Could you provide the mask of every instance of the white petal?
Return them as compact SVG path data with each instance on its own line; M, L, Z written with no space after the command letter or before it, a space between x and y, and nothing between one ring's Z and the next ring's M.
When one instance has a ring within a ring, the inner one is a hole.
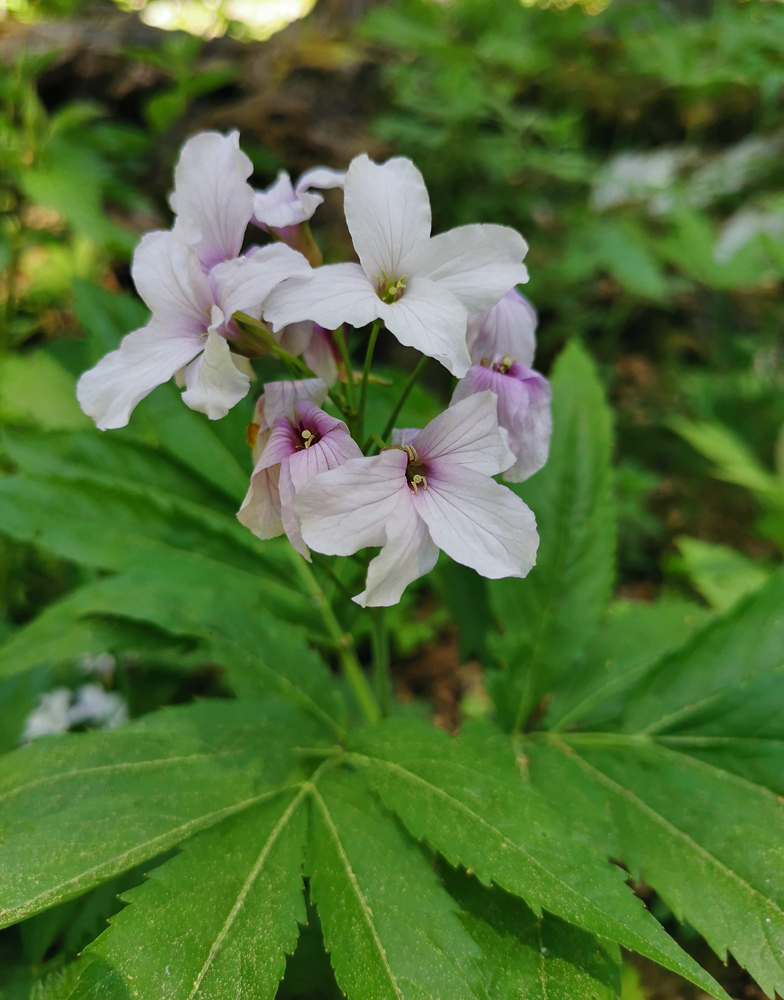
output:
M546 464L552 432L551 389L548 381L538 373L531 370L530 375L526 380L529 399L527 412L515 434L510 436L510 446L516 456L515 464L503 474L504 480L510 482L521 482L529 478Z
M155 388L169 379L201 350L198 335L185 331L180 331L151 322L148 326L130 333L124 337L118 349L109 353L95 366L80 377L76 390L77 398L83 411L94 419L99 430L115 429L126 426L134 407Z
M365 590L352 599L361 606L390 606L398 603L405 589L410 583L431 571L437 562L439 551L432 539L425 523L416 512L410 496L400 495L398 506L387 524L387 540L380 553L369 563Z
M409 281L402 297L393 304L382 303L378 298L379 313L388 328L402 344L413 347L443 364L454 375L461 378L471 365L465 341L467 314L466 310L451 292L428 279L415 278Z
M303 173L298 180L294 190L299 195L313 188L324 190L344 187L346 172L324 167L315 167Z
M396 428L392 431L390 444L399 446L414 445L422 429L414 428L405 428L399 429Z
M528 281L528 273L522 262L528 248L521 235L509 227L486 224L461 226L432 238L425 247L418 248L400 265L406 273L426 277L448 289L457 297L470 313L476 313L489 308L500 300L514 285Z
M295 275L302 276L310 274L312 268L301 254L282 244L278 243L255 250L251 255L220 263L210 271L209 276L216 299L220 304L228 320L237 311L247 312L261 306L262 302L276 286L286 279Z
M295 496L295 490L290 471L290 462L286 461L280 464L280 485L281 517L285 532L293 548L308 561L312 561L309 550L302 537L298 518L294 512L293 503Z
M430 235L431 217L429 198L422 175L409 159L400 157L390 159L380 166L363 154L352 160L346 175L344 205L346 219L353 243L367 277L386 275L390 279L401 278L403 273L399 268L401 261L418 245L425 243Z
M251 479L251 484L237 516L238 520L242 523L261 539L269 539L280 535L284 531L281 515L281 506L279 488L280 467L276 465L271 468L255 469Z
M301 207L287 171L280 171L275 182L266 189L254 192L253 222L261 227L282 227L296 224L302 221L301 214Z
M311 320L290 324L275 334L275 338L280 346L289 353L295 356L300 356L307 348L312 338L314 325Z
M323 403L327 396L328 390L326 383L321 379L309 379L273 382L264 384L262 419L257 421L263 429L271 427L277 418L289 413L294 404L300 400L308 400L319 406ZM256 413L260 411L261 399L257 404Z
M170 205L177 215L174 228L175 236L194 247L203 268L208 271L217 263L237 256L241 249L245 231L253 213L253 189L246 183L253 170L251 160L239 149L239 133L234 131L225 136L215 132L203 132L186 142L182 149L175 171L175 187L170 197Z
M311 320L328 329L335 329L345 322L357 327L365 326L379 316L382 304L376 293L375 285L368 280L360 266L351 262L317 267L309 278L291 278L276 288L264 302L264 317L277 330L292 323Z
M406 455L395 449L370 458L358 458L317 476L298 492L294 502L294 510L300 520L303 538L312 549L328 554L349 555L365 547L385 544L386 536L386 522L396 509L402 492L410 493L405 479Z
M331 332L314 323L311 337L303 356L305 362L312 371L325 381L328 386L332 386L338 378L338 364L333 344Z
M211 419L220 419L247 394L251 382L247 375L239 371L232 361L228 342L213 330L210 330L203 353L185 369L185 377L186 390L182 395L182 399L190 408L204 413Z
M491 390L473 394L449 407L427 425L417 437L415 447L422 461L444 460L487 476L495 475L512 465L515 456L510 452L504 436L500 433L497 415L497 397Z
M442 461L428 471L428 489L420 490L416 500L418 513L427 524L434 543L457 562L475 569L480 575L493 579L511 576L524 578L534 565L539 542L534 515L516 494L480 473Z
M524 367L530 367L533 363L536 345L537 313L529 300L513 288L494 306L487 310L469 317L467 335L467 345L474 364L480 364L483 359L491 359L497 354L506 355L516 360Z
M181 327L185 325L195 331L204 332L208 325L208 316L213 300L209 282L203 273L193 250L178 241L171 232L155 231L143 236L134 253L131 274L139 294L151 310L156 321Z

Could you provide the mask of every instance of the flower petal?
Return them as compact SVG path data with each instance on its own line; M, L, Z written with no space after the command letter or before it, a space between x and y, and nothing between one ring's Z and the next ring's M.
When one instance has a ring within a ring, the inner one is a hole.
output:
M414 428L405 428L399 429L395 428L392 432L391 437L391 444L404 447L408 445L414 445L422 429Z
M139 294L151 310L156 321L163 324L189 328L196 332L204 332L208 325L208 316L213 300L212 292L207 278L203 273L193 250L180 242L169 231L153 231L143 236L134 253L131 274Z
M279 486L280 467L276 465L270 468L256 468L251 478L250 487L237 514L237 519L261 539L268 539L279 536L284 531L281 515L281 506Z
M517 377L511 373L505 374L487 366L477 365L470 369L468 374L456 385L449 407L472 395L489 390L497 396L497 421L499 426L508 432L510 449L517 457L517 451L514 443L517 439L528 412L530 399L526 381ZM515 372L519 370L517 366L512 366Z
M516 457L515 464L503 473L503 479L508 482L522 482L531 476L546 464L552 432L551 391L549 382L538 372L528 369L525 381L529 399L527 411L515 433L510 433L510 446Z
M277 287L264 302L264 317L275 329L306 320L311 320L328 329L336 329L345 321L356 327L365 326L379 316L382 304L376 293L375 285L368 280L360 266L351 262L317 267L308 278L291 278Z
M406 457L402 451L392 450L373 457L353 459L336 468L315 477L297 493L293 508L300 520L303 538L312 549L326 554L349 555L365 547L385 544L386 538L386 523L396 509L402 492L410 493L405 479Z
M170 204L177 216L174 227L175 236L193 247L204 269L209 270L218 262L237 257L241 249L245 231L253 213L253 191L246 181L253 171L251 160L239 149L239 132L233 131L225 136L215 132L204 132L191 138L183 147L174 173L175 187L170 197Z
M388 328L402 344L413 347L443 364L448 370L458 377L462 377L471 365L465 342L467 314L465 309L451 292L428 279L414 278L408 284L403 296L394 304L386 304L376 298L378 312Z
M439 461L428 466L428 488L418 492L416 507L420 516L427 524L434 543L457 562L475 569L479 574L491 579L526 576L535 563L538 540L534 515L515 493L474 470Z
M428 193L421 173L408 158L394 157L381 164L374 163L365 153L353 159L346 174L344 205L346 221L362 266L368 278L385 275L389 279L401 278L400 263L414 248L428 240L431 228L431 213Z
M253 207L253 220L255 224L263 228L283 228L301 223L304 219L301 203L292 185L288 172L280 171L275 182L264 190L255 192Z
M215 266L209 273L209 279L213 287L216 300L221 306L228 320L237 311L249 312L261 307L263 301L276 286L289 277L310 275L311 267L301 254L282 244L274 244L255 250L251 255L223 262Z
M275 339L284 350L295 356L301 356L310 343L313 333L314 324L310 320L288 325L275 334Z
M476 313L491 307L515 285L528 281L528 273L522 262L528 248L522 236L510 227L486 224L461 226L432 238L426 246L417 249L400 264L405 273L426 277L451 291L470 313Z
M397 508L387 525L387 540L381 551L369 564L365 590L352 599L362 606L390 606L398 603L405 589L410 583L431 571L437 562L439 551L432 539L426 524L418 515L410 498L401 494Z
M346 172L326 167L316 167L302 173L295 186L295 191L299 195L314 188L324 190L344 187Z
M232 407L246 395L250 386L250 380L247 374L239 371L232 361L228 342L211 328L208 335L204 352L186 368L184 375L186 389L182 396L183 401L192 409L205 413L211 420L223 418Z
M77 384L76 395L82 410L94 419L99 430L115 429L126 426L134 407L155 388L167 381L202 350L198 334L163 326L153 321L147 326L126 335L117 350L110 352L91 369L82 374Z
M326 330L318 324L313 324L312 336L303 354L304 361L312 371L324 380L328 386L332 386L338 378L338 363L331 331Z
M496 354L507 355L523 366L530 367L533 363L536 345L537 313L529 300L513 288L495 305L483 312L469 317L467 333L468 350L474 363L478 365L484 359L492 359Z
M509 450L505 437L499 430L497 414L497 397L492 391L473 393L466 398L455 403L429 423L418 435L415 446L421 459L428 463L438 460L443 460L490 477L511 466L515 457Z
M291 409L298 400L308 400L319 406L326 399L328 390L325 382L319 378L298 380L273 382L264 384L264 393L257 403L255 417L260 417L255 421L264 429L272 426L277 418L291 413Z
M286 535L293 548L309 562L312 561L309 550L302 537L298 518L294 512L293 503L295 496L295 490L291 476L290 459L280 464L280 484L281 518Z

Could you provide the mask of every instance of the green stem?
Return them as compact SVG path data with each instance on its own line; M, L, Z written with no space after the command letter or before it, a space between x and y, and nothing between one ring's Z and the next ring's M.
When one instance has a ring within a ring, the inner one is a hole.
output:
M390 684L389 671L390 663L388 630L386 625L385 608L381 607L368 609L370 615L373 658L373 680L376 698L381 710L382 717L387 717L389 710L389 692Z
M388 440L397 419L409 395L425 368L429 359L427 356L422 356L409 377L400 395L380 436L384 441ZM376 446L375 442L368 448L370 441L368 441L365 446L364 450L371 454Z
M360 396L357 420L357 433L356 438L359 442L364 436L364 421L366 405L368 381L370 373L376 343L382 324L381 320L376 320L373 325L368 343L363 370L360 391Z
M343 670L367 722L376 723L380 720L381 714L369 683L356 656L354 649L353 637L342 629L316 578L306 560L291 548L289 550L295 570L306 591L310 594L314 605L319 612L327 632L336 645Z
M356 414L356 400L355 383L349 350L344 326L339 329L334 331L334 336L342 358L346 373L347 400L349 408L352 414Z

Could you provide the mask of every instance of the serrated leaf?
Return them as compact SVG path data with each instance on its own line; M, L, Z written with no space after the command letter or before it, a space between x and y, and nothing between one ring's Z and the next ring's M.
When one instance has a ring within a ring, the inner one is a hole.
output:
M727 612L743 597L759 588L770 577L770 567L727 546L710 543L685 535L675 540L680 554L682 566L692 585L717 612Z
M523 898L535 912L542 908L587 931L635 950L676 971L716 996L724 995L715 982L674 943L624 884L622 871L606 863L573 835L534 788L522 781L508 739L488 726L475 726L473 735L453 738L420 721L395 719L373 728L350 733L347 740L348 760L363 771L370 785L381 795L386 805L397 813L414 836L427 841L453 865L470 868L485 885L492 882Z
M784 879L782 865L784 837L784 804L770 791L647 737L632 737L621 734L586 734L566 737L559 745L533 748L532 757L549 756L548 787L556 787L563 808L571 811L570 790L580 784L591 783L618 835L620 855L636 879L643 878L654 887L680 920L686 920L699 931L722 959L728 948L768 995L784 991ZM597 839L603 838L601 825L596 830Z
M743 685L773 674L784 665L784 570L780 569L767 583L736 605L729 614L708 624L692 641L666 658L631 691L624 714L624 727L631 732L665 733L688 732L693 722L703 730L714 706L720 707Z
M487 887L461 871L451 869L443 872L446 887L463 909L463 922L481 949L483 956L482 964L487 973L490 1000L552 1000L611 1000L619 995L619 949L546 913L538 917L518 898L494 886Z
M536 566L525 580L508 579L489 582L493 610L504 632L496 648L503 669L500 677L488 678L500 716L509 727L519 729L538 700L567 669L588 640L605 611L615 573L615 523L611 498L611 417L595 367L585 349L574 340L557 360L552 378L554 428L549 460L545 468L515 490L535 512L541 541Z
M68 735L41 740L4 757L0 781L0 926L5 926L79 894L97 884L270 797L298 771L291 749L302 740L316 746L323 739L321 726L286 703L273 698L252 702L212 701L161 711L117 730Z
M121 897L129 906L111 920L111 927L86 950L85 957L100 960L74 991L73 1000L124 1000L129 994L142 1000L264 1000L273 998L285 969L285 955L294 951L298 935L298 923L306 919L302 888L302 864L306 835L306 787L290 790L221 823L187 842L181 854L153 871L148 882Z
M327 772L312 793L310 833L306 869L311 878L311 896L317 906L338 984L351 1000L441 1000L472 1000L485 996L476 962L481 953L457 918L458 907L442 887L422 853L371 795L361 776L344 772Z

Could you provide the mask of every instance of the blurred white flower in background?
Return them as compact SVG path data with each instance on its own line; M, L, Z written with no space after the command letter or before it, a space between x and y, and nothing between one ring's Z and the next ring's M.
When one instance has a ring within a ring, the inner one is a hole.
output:
M784 209L776 211L757 208L743 208L728 218L724 224L714 250L714 258L718 264L728 263L740 250L760 235L765 235L777 241L784 240Z
M114 729L129 721L128 705L125 699L118 692L108 692L98 684L86 684L79 687L75 692L68 688L61 687L42 695L34 711L28 716L20 742L26 743L43 736L60 734L73 727L87 724L107 729Z
M679 171L695 156L694 151L676 147L668 147L649 152L622 153L609 160L600 172L593 186L590 203L594 212L601 212L620 205L647 201L664 192L673 184ZM656 206L658 215L664 208L662 204Z

